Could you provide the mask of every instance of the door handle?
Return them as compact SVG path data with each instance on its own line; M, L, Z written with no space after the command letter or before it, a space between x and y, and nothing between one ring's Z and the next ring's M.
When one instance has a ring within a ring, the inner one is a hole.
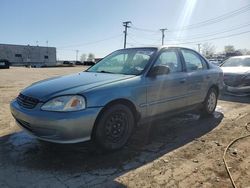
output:
M206 78L209 79L212 77L208 75L207 74Z
M185 83L186 81L186 79L184 78L180 80L180 83Z

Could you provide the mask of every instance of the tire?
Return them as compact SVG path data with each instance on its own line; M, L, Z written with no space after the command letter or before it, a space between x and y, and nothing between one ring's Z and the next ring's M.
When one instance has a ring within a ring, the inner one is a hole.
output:
M218 93L216 89L214 88L210 88L208 92L204 102L203 103L202 111L201 112L201 116L206 117L212 115L215 110L217 105Z
M135 124L135 119L132 112L128 106L121 104L116 104L105 110L104 111L101 115L96 125L94 132L94 139L98 146L105 150L116 150L122 148L127 142L131 135L133 128Z

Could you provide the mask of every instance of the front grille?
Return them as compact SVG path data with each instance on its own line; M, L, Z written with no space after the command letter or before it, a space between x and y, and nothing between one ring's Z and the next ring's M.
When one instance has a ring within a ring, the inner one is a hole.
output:
M39 100L31 97L26 96L20 93L18 97L17 96L17 101L19 105L25 108L31 109L35 107L39 102Z
M244 76L237 74L225 74L224 77L224 83L229 86L234 87L239 86L242 82L242 77Z

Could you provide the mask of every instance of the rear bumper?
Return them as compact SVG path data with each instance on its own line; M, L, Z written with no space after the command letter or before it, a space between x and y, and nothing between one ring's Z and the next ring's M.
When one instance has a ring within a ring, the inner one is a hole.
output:
M19 106L15 99L13 100L10 105L11 112L17 123L20 127L32 135L42 140L58 143L75 143L90 140L93 127L96 119L102 107L96 108L88 108L84 110L75 112L49 112L40 110L40 107L37 107L31 110L29 109L25 109Z

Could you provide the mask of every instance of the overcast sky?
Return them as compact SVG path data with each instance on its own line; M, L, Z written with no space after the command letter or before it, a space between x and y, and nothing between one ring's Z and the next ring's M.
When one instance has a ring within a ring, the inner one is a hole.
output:
M79 50L79 54L92 52L98 57L102 57L115 50L123 47L123 21L131 21L132 25L128 30L128 47L151 45L161 45L161 35L160 28L167 28L165 44L169 44L180 45L192 48L197 49L197 43L202 43L209 42L216 46L216 51L222 51L225 45L233 45L238 49L246 48L250 49L250 0L0 0L0 21L1 25L0 34L0 43L46 46L46 40L49 46L57 47L57 58L61 60L64 59L76 59L76 50Z

